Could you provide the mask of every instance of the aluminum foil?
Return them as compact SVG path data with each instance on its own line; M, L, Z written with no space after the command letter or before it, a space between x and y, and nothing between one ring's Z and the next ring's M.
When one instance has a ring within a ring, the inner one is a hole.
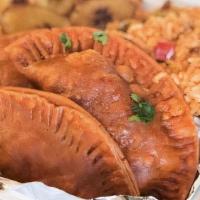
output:
M194 121L196 125L198 133L198 137L200 138L200 118L198 117L194 117Z
M10 189L12 187L16 186L20 184L19 182L14 181L1 177L0 178L0 192L6 190L6 189Z
M156 198L149 196L151 197L135 197L131 196L119 195L120 196L116 196L104 197L96 198L93 200L158 200Z
M21 184L17 182L9 180L4 178L0 178L0 200L45 200L85 200L78 197L76 197L56 188L50 187L40 182L33 182L29 183ZM89 199L92 200L157 200L156 198L152 197L141 197L125 196L121 195L119 196L101 197L93 199Z

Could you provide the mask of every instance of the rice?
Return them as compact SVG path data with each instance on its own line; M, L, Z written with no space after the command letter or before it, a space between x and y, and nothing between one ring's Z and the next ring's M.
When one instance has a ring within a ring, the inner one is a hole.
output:
M173 57L160 63L163 65L166 70L171 76L175 82L183 91L185 99L189 104L193 115L198 116L200 115L200 9L196 8L190 9L181 9L169 8L171 9L157 11L148 15L145 20L134 19L128 21L128 26L126 27L126 31L131 37L133 42L143 49L153 57L155 57L154 50L156 45L160 42L171 42L175 44L175 53ZM109 29L116 29L116 22L115 25L109 25Z

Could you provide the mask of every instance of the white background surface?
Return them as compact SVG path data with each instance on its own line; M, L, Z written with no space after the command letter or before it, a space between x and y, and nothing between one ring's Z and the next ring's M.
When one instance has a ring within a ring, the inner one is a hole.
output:
M143 0L144 4L144 8L150 10L152 10L157 9L163 6L167 1L168 0ZM181 7L196 6L200 6L200 0L170 0L170 3L173 5Z

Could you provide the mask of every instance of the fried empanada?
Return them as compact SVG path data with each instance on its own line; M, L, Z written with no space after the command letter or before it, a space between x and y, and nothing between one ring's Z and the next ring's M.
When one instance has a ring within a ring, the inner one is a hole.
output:
M28 35L9 46L6 50L19 71L38 84L42 89L61 94L66 96L72 99L82 106L98 119L117 142L125 155L136 177L137 182L142 194L148 195L152 195L160 199L170 199L184 200L187 196L196 174L198 161L198 142L197 133L189 109L184 100L182 94L170 77L158 64L142 51L131 43L115 35L111 34L107 35L108 41L102 44L94 38L94 34L98 31L96 29L75 27L71 27L63 29L57 29L36 32ZM156 111L155 118L150 123L136 122L130 122L128 119L132 113L132 104L130 96L133 91L153 105ZM62 34L66 34L71 41L72 46L66 48L59 39ZM93 49L100 54L86 50L89 49ZM73 53L77 51L83 53Z
M116 1L110 0L77 0L76 3L77 1L75 8L70 17L70 20L71 24L76 25L85 25L92 26L100 28L105 28L106 24L111 21L116 20L120 20L132 17L134 15L135 11L138 7L139 4L140 6L140 0L114 0Z
M137 195L139 194L136 182L127 161L114 141L104 129L101 124L97 121L83 109L71 101L61 96L29 89L11 88L0 88L0 131L0 171L2 176L21 182L37 181L41 181L51 186L57 187L75 195L85 198L92 198L105 195L122 194Z
M61 27L65 26L69 24L67 19L51 11L44 8L30 5L18 5L16 6L12 6L7 9L3 14L1 20L2 28L5 33L12 33L38 28L42 28Z

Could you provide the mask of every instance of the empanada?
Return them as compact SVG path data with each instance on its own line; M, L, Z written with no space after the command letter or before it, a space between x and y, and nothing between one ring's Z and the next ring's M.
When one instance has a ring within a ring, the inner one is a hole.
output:
M61 27L69 25L68 20L64 17L58 15L50 10L48 10L42 7L40 7L29 5L18 5L16 6L12 6L7 9L2 15L1 21L3 32L8 33L12 33L38 28L39 28ZM23 19L22 17L23 14Z
M152 195L161 199L176 199L181 200L185 199L193 182L197 170L198 156L198 142L196 130L190 113L181 93L169 76L160 66L147 55L132 44L115 35L110 34L105 37L109 40L102 44L94 38L94 34L99 33L96 29L74 27L70 28L56 29L36 32L28 35L9 46L6 50L19 71L38 84L42 89L61 94L66 96L72 99L82 106L98 119L117 142L125 155L135 175L142 194ZM156 114L152 122L147 123L139 122L130 122L128 119L132 112L132 103L130 97L132 92L136 93L153 105L156 111ZM71 45L66 46L61 43L60 38L63 33L67 35ZM84 51L89 49L93 49L99 53L88 51L80 53L72 53L79 51Z
M118 194L126 194L137 195L139 194L136 182L129 166L118 146L106 132L100 123L98 122L84 110L68 99L55 94L47 93L29 89L9 88L0 88L0 95L0 171L2 176L21 182L36 181L41 181L51 186L55 186L75 195L86 198L90 198L100 196Z

